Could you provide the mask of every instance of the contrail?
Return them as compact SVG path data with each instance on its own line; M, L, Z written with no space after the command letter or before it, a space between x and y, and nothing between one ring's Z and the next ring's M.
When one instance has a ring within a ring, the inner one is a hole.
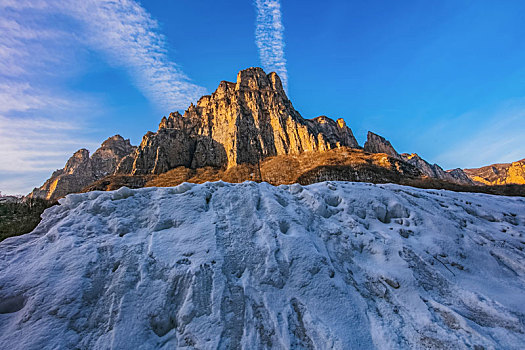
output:
M281 17L281 5L279 0L255 0L255 5L257 9L257 19L255 35L256 37L256 44L259 50L260 59L264 69L268 72L275 71L281 78L284 88L287 89L288 77L284 52L285 45L284 40L284 28Z

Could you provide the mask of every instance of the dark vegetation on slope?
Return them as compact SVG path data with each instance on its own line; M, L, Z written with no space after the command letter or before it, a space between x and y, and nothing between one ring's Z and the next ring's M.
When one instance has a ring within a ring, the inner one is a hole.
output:
M56 203L57 202L36 198L28 198L24 200L0 202L0 241L1 241L9 237L16 236L31 232L38 224L41 220L41 215L43 211Z
M362 150L344 147L323 152L307 152L297 155L284 155L266 158L258 164L241 164L228 169L209 167L193 169L185 167L178 167L161 174L144 176L116 175L104 178L85 188L83 192L98 190L115 190L123 186L131 188L150 187L166 187L179 185L184 182L201 183L221 180L226 182L237 183L247 181L264 181L274 185L298 183L305 185L323 181L347 181L381 183L394 183L421 188L434 189L443 189L461 192L477 192L497 195L516 196L525 196L525 185L478 186L460 185L423 176L419 169L406 162L382 153L369 153Z

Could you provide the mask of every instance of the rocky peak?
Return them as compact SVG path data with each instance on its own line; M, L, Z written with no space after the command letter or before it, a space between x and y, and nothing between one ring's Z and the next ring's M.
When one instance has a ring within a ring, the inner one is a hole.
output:
M196 105L192 105L182 114L175 112L162 119L157 133L146 134L138 150L130 173L135 174L158 173L180 166L195 168L208 166L221 167L231 167L244 163L256 163L263 158L284 154L297 154L307 151L322 151L343 146L359 147L351 131L342 120L336 122L324 116L313 120L306 120L294 109L292 103L288 100L280 79L276 73L267 74L260 68L251 67L238 73L236 83L222 81L215 92L210 95L203 96Z
M91 158L92 169L94 178L98 179L114 173L121 160L128 155L132 154L136 149L136 147L132 146L129 139L125 139L119 135L114 135L103 142L100 148L95 151Z
M459 168L455 168L455 169L448 170L446 171L450 176L456 180L455 182L457 183L464 184L472 185L474 183L463 170Z
M319 116L315 118L313 118L313 121L317 122L319 124L324 124L328 122L328 118L327 117L323 115L324 116Z
M436 164L431 164L426 161L422 158L416 153L408 154L404 152L401 156L405 161L421 170L423 174L429 177L442 179L447 176L444 170Z
M69 193L80 191L82 188L103 177L114 173L119 163L122 159L135 151L136 147L132 146L129 139L125 139L119 135L115 135L105 140L97 150L90 156L88 149L81 149L75 152L72 157L68 160L64 168L53 172L52 176L39 188L35 188L29 196L43 198L50 200L57 199Z
M442 169L439 165L429 163L415 153L407 154L409 153L398 154L393 147L390 142L381 136L369 131L367 136L367 140L364 146L364 151L371 153L384 153L390 156L404 161L420 170L422 174L428 177L443 180L449 182L465 185L472 185L473 183L461 169L457 169L447 172Z
M120 155L125 154L129 154L135 148L131 144L129 139L125 139L120 135L117 134L105 140L101 145L101 146L95 153L102 150L110 150L115 153Z
M367 140L364 145L364 151L371 153L384 153L391 156L396 158L400 158L400 156L395 150L389 141L381 136L369 131L367 135Z
M401 155L402 159L419 169L423 174L431 178L434 178L454 183L465 185L472 185L473 183L464 172L460 169L455 169L447 171L443 170L438 164L431 164L423 159L416 153L409 154L405 153Z
M271 90L280 93L284 94L284 89L283 89L281 80L275 72L273 72L267 75L262 68L256 67L252 67L247 69L240 71L237 76L237 80L235 90L239 91L254 90L258 91Z
M183 114L176 111L161 119L157 132L146 132L138 148L117 134L104 141L99 149L90 157L86 149L77 151L63 169L57 170L47 182L33 193L49 198L57 198L71 192L76 192L95 181L109 175L135 175L162 174L178 167L193 169L211 167L221 171L229 171L241 164L250 165L259 164L267 158L278 156L295 156L308 152L322 152L343 147L360 148L352 132L343 118L335 120L323 115L312 119L305 119L296 111L283 88L281 80L276 73L267 74L260 68L251 67L238 73L236 82L221 81L216 90L210 95L202 96L196 104L191 104ZM396 159L396 166L413 165L428 176L458 181L463 178L459 171L446 172L437 165L431 165L415 154L400 156L386 139L369 131L363 150L370 153L384 153Z
M90 171L90 164L89 151L86 149L80 149L73 154L69 159L66 164L64 168L64 173L68 174L72 174L76 172L86 172Z

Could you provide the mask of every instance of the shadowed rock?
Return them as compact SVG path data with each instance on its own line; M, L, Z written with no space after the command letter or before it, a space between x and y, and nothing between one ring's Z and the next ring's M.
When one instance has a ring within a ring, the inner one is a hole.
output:
M400 158L399 154L395 150L388 140L387 140L381 136L369 131L367 135L367 140L364 145L364 151L371 153L384 153L388 155L396 158Z
M443 170L439 165L435 164L431 164L421 158L418 154L414 153L410 154L405 153L400 156L405 160L405 161L412 165L416 167L425 175L429 177L454 183L465 185L472 185L474 184L468 177L461 169L455 169L448 171Z

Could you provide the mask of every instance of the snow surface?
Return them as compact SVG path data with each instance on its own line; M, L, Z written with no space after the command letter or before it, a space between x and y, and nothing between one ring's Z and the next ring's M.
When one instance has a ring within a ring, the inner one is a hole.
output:
M42 221L33 233L0 242L0 343L2 349L125 349L186 348L211 349L240 348L397 349L402 348L465 349L525 349L525 198L417 189L403 186L337 182L273 187L264 183L229 184L218 182L200 185L186 184L171 188L122 189L115 191L68 195L60 204L45 211Z

